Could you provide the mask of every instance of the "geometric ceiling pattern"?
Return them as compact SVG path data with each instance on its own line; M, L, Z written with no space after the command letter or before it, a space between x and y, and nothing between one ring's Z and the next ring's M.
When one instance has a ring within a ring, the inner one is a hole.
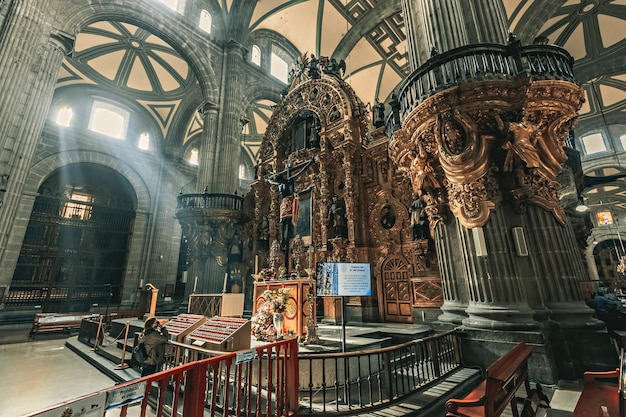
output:
M284 37L300 54L334 57L346 63L345 78L364 103L373 103L377 97L383 102L408 74L406 31L401 0L246 0L246 5L253 3L253 10L244 16L236 16L232 6L235 0L210 1L212 14L217 14L225 29L242 19L249 37L258 32L271 33L274 38ZM191 67L168 43L138 26L117 21L101 21L84 28L77 35L74 53L64 61L57 83L58 88L79 84L101 86L142 106L161 128L169 146L183 145L202 131L202 120L195 110L184 105L186 97L199 88ZM609 130L614 126L623 125L626 130L626 0L503 0L510 30L527 44L539 35L548 38L548 42L564 47L575 59L575 75L585 91L586 101L581 110L576 134ZM258 98L244 111L246 122L242 139L242 153L249 162L255 161L261 139L275 103L267 99ZM182 120L187 127L185 132L170 134L169 129L173 119ZM611 193L620 203L626 202L621 194L626 191L623 181L616 181L618 189ZM623 148L620 159L617 154L606 166L619 172L622 168ZM592 164L592 171L601 172L603 165Z

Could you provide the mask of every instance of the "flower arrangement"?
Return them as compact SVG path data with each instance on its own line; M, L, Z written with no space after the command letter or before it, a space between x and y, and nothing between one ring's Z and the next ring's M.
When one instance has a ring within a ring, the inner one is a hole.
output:
M285 288L280 288L274 291L266 290L264 293L265 299L269 301L270 305L270 313L282 313L286 310L287 302L289 298L289 289Z
M259 271L258 275L260 280L273 280L274 278L274 272L273 268L264 268Z
M251 318L251 330L254 337L259 341L267 341L271 342L275 341L277 332L273 323L273 313L282 313L286 310L287 302L289 298L289 290L285 288L281 288L276 290L266 290L263 295L266 300L260 308L256 315Z
M287 268L284 266L280 266L278 269L278 279L282 279L280 280L287 279L288 277L287 272Z

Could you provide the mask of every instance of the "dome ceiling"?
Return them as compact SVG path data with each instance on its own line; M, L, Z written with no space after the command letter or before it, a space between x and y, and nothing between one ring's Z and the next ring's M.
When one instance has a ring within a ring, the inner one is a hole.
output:
M193 77L188 64L175 50L160 38L134 25L112 21L95 23L84 28L76 39L72 61L85 76L98 83L103 83L122 89L131 94L149 97L159 96L177 97L193 83Z

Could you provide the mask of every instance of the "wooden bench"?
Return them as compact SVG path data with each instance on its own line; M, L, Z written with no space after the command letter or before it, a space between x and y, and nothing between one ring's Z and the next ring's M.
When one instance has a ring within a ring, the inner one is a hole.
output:
M625 356L623 348L620 353L620 367L612 371L596 372L585 372L584 377L585 384L571 417L624 417L626 402L624 396L626 392L624 388L625 380Z
M34 318L33 324L29 336L34 339L37 334L49 332L69 332L80 329L81 323L83 318L92 317L96 317L99 315L92 313L37 313Z
M462 399L449 399L446 404L446 416L489 417L498 417L510 405L513 416L519 416L516 394L521 385L525 385L527 397L533 395L530 386L528 376L528 361L534 348L521 342L511 350L487 368L485 378L481 384Z

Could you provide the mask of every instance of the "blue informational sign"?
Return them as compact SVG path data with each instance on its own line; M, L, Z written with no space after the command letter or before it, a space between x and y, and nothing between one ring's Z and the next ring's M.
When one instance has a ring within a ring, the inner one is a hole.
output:
M366 263L346 263L322 262L317 265L316 277L317 281L317 296L371 296L371 275L370 264Z

